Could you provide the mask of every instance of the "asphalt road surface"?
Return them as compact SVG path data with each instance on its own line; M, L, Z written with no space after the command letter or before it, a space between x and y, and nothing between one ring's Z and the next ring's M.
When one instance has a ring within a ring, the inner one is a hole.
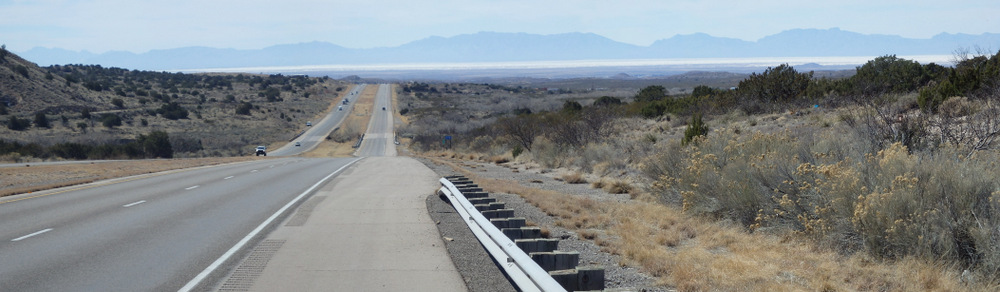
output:
M317 186L333 177L333 173L354 162L355 158L333 159L280 158L210 167L198 168L130 178L15 196L0 199L0 291L177 291L222 256L262 223L295 199L315 190Z
M362 84L355 86L345 97L350 101L346 104L340 101L344 99L339 100L332 111L320 121L312 121L312 126L308 128L304 134L291 141L291 142L277 149L268 152L268 156L291 156L303 153L313 149L321 143L335 129L340 126L341 122L346 118L351 111L360 94L367 85ZM300 142L300 146L294 146L296 142ZM339 109L340 105L343 109Z
M358 155L366 156L317 192L287 222L276 227L215 290L222 291L246 287L251 291L466 291L464 281L449 257L434 222L428 213L425 198L439 188L438 175L419 162L409 157L396 157L391 102L391 85L385 84L379 86L370 123ZM301 218L293 225L294 218Z
M344 261L347 265L336 267L338 281L352 281L350 287L366 290L382 288L391 278L393 290L413 288L422 291L465 290L423 205L423 198L436 187L436 175L418 162L406 157L360 158L307 158L285 157L144 175L9 197L0 199L0 291L200 291L219 286L260 242L270 236L284 237L290 247L280 250L274 261L290 260L289 265L270 267L280 276L305 258L320 266ZM395 156L390 85L380 85L366 138L358 152L360 156ZM297 140L302 146L285 146L268 154L275 156L296 154L314 148L350 111L347 105L343 111L334 111ZM316 207L317 216L296 233L278 225L314 194L330 198ZM330 239L316 242L317 236L330 236L338 244L356 247L329 254ZM352 105L363 86L357 86L348 97ZM306 282L330 278L306 276ZM312 287L315 291L330 290L332 286ZM261 286L276 282L262 279ZM289 251L293 257L280 256Z
M397 154L395 147L395 136L393 118L393 110L391 102L391 84L380 84L375 99L373 113L363 140L355 155L363 157L382 156L396 156Z

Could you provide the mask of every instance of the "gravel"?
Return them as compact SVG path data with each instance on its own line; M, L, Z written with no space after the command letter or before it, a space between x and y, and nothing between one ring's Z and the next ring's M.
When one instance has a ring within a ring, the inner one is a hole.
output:
M551 238L560 238L559 250L580 252L580 266L596 265L605 268L605 287L617 291L670 291L670 289L655 285L655 279L633 267L622 264L624 260L619 256L603 252L593 241L580 238L575 232L554 225L555 220L516 194L492 193L489 195L506 204L507 208L514 209L515 217L524 217L527 221L549 230ZM428 208L433 219L440 222L438 227L444 237L454 238L454 241L445 242L457 268L462 274L470 291L513 291L511 290L492 290L497 283L497 278L507 281L502 275L492 277L481 274L490 272L502 274L450 205L433 194L428 199ZM526 186L589 197L596 200L609 201L629 201L629 194L616 195L590 188L588 184L569 184L553 179L561 174L537 169L499 166L491 163L469 162L460 163L465 169L475 172L481 177L514 181ZM437 164L420 157L420 161L442 176L458 174L450 166ZM508 282L503 289L513 289Z

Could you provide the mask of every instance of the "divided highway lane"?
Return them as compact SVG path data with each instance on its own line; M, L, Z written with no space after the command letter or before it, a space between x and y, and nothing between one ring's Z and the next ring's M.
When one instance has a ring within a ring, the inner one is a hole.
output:
M356 158L332 159L281 158L179 171L143 177L122 179L114 182L79 186L55 191L21 195L0 199L0 291L176 291L194 278L274 213L330 174L353 162Z
M356 101L366 86L365 84L355 85L345 97L350 101L345 105L340 99L326 117L319 121L313 121L313 126L309 127L305 133L299 137L279 148L268 152L268 156L290 156L300 154L311 150L317 146L337 127L341 124L344 119L350 114ZM301 146L294 146L295 141L301 143ZM338 110L338 106L343 106L343 110Z
M360 157L384 156L396 156L393 116L393 108L391 102L391 84L380 84L376 95L371 118L363 141L356 153Z

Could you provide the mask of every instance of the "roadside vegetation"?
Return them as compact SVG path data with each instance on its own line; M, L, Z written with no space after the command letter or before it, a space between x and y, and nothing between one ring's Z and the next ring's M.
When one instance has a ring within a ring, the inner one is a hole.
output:
M0 116L0 160L9 161L128 158L236 156L248 154L256 145L272 145L285 142L306 127L305 122L315 120L330 108L336 99L347 91L350 84L332 79L300 76L233 74L190 74L131 70L90 65L58 65L41 68L7 52L0 62ZM150 137L167 139L155 141L159 150L151 152Z
M634 202L584 202L570 195L540 194L531 188L497 184L497 191L517 193L574 229L587 232L600 245L660 279L663 285L688 290L997 290L1000 264L1000 194L997 138L1000 126L1000 55L959 53L954 67L924 64L892 56L879 57L859 67L847 78L820 78L784 65L748 76L731 89L696 85L688 94L673 94L662 86L650 85L623 97L597 93L553 96L531 89L466 85L412 84L400 91L401 104L410 104L412 148L429 156L468 157L542 170L566 169L599 187L631 193ZM455 106L419 108L418 104L447 104L449 99ZM447 98L455 90L464 93Z

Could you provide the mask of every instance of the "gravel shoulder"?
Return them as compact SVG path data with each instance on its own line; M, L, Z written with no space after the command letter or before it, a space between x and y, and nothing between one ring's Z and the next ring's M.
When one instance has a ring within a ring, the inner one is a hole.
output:
M576 251L580 253L580 265L596 265L605 267L606 289L621 289L633 291L670 291L663 287L656 286L653 278L625 264L622 257L604 252L593 241L582 238L575 232L556 226L554 219L516 194L492 193L490 195L505 203L507 207L513 209L516 217L524 217L527 221L549 230L550 238L560 238L559 250L568 251ZM428 208L432 217L438 224L442 236L455 239L445 243L457 268L462 272L470 291L514 291L512 290L488 290L496 285L497 279L477 274L490 269L499 272L499 270L451 206L436 195L432 195L428 197ZM623 195L610 194L598 189L593 189L585 184L570 184L554 179L556 174L521 168L500 166L490 163L466 161L456 164L484 178L500 179L532 187L588 197L597 200L625 201L629 199L627 194ZM427 158L417 158L441 176L461 174L447 165L439 164Z

